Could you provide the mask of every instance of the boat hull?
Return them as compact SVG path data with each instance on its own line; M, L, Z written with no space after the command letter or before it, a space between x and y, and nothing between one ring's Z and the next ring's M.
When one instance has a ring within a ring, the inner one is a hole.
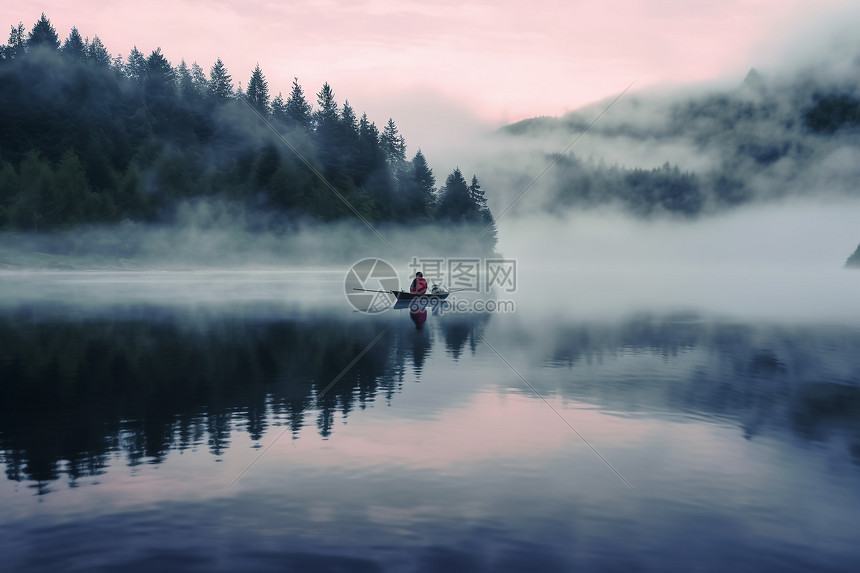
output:
M390 291L394 294L398 301L427 300L425 301L444 300L451 294L447 292L418 294L401 291Z

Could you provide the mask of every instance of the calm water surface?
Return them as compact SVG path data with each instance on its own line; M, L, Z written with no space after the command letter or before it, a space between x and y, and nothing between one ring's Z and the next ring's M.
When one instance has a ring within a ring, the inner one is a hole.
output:
M371 316L353 312L342 293L343 273L5 273L0 291L0 494L0 571L668 571L854 571L860 558L860 304L837 318L735 315L689 304L588 312L569 303L547 313L545 299L510 314L429 313L423 323L405 309Z

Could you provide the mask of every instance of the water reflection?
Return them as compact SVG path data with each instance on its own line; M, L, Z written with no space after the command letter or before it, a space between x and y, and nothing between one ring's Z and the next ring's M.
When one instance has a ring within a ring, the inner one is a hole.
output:
M314 424L322 438L331 435L336 415L345 418L377 399L390 401L403 381L407 365L419 380L434 340L429 328L415 329L409 319L317 316L265 321L231 317L204 320L182 313L172 315L157 308L139 308L133 313L75 321L39 319L36 310L23 310L0 319L0 444L8 479L46 484L65 474L71 481L103 472L111 452L122 451L129 465L161 462L170 450L183 450L205 444L213 455L221 456L230 445L232 432L240 428L259 441L275 420L290 427L295 438L305 424ZM486 322L487 318L439 318L438 328L449 351L458 356L469 340L463 333Z
M199 562L210 570L336 569L397 570L613 570L734 569L839 569L858 558L855 536L860 468L860 327L754 322L690 313L629 314L621 318L585 320L564 312L543 321L531 315L477 314L428 310L422 317L406 308L371 316L352 312L338 290L297 302L276 290L222 288L219 295L181 302L138 286L132 296L116 294L103 304L80 305L90 295L82 288L71 303L0 299L0 457L8 479L0 481L0 547L13 570L88 569L96 560L107 569L154 569ZM555 412L583 434L640 493L630 492ZM483 341L489 342L547 401L542 401ZM223 488L258 460L232 489Z
M6 475L10 480L35 482L41 488L65 475L71 481L103 473L113 454L120 452L128 465L163 462L169 451L205 447L218 458L230 447L232 434L240 429L259 442L274 423L288 426L295 440L306 425L312 425L323 439L333 434L336 419L346 419L376 400L391 403L408 380L420 381L435 344L456 364L466 351L474 357L485 334L499 350L511 356L525 355L532 364L523 371L542 395L592 404L606 411L649 417L689 415L723 419L739 426L745 437L786 433L812 442L843 438L855 463L860 461L860 332L851 328L758 326L707 321L695 316L639 316L614 324L554 324L539 329L509 322L487 334L490 314L434 313L419 319L408 308L377 317L324 314L267 320L237 316L203 316L140 306L131 312L78 320L40 318L35 309L21 309L0 319L0 444Z

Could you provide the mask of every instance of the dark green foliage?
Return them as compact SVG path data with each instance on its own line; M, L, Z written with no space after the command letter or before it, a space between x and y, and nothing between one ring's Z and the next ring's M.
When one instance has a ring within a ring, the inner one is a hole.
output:
M245 95L247 100L253 109L263 116L269 116L269 98L268 83L258 63L257 64L248 83Z
M280 92L270 106L267 82L259 66L254 69L242 102L235 94L230 74L219 58L211 68L209 80L196 62L190 69L184 61L174 68L159 48L146 57L134 46L124 63L114 60L97 38L88 44L74 28L60 51L35 50L18 53L13 45L4 47L0 76L0 230L47 231L91 223L112 223L124 220L170 222L176 219L177 207L204 196L235 206L236 212L259 213L263 223L243 223L277 230L288 219L309 218L325 221L354 217L352 207L370 221L391 222L415 221L430 222L436 217L433 173L420 150L411 163L405 160L405 142L391 119L383 135L363 114L360 120L348 101L341 108L329 83L318 92L318 108L314 113L296 79L286 102ZM452 211L443 217L447 221L479 222L481 206L470 206L465 217ZM278 136L266 127L248 104L269 120ZM21 28L12 30L15 42Z
M587 165L573 156L561 157L556 165L557 171L554 175L557 179L559 188L558 199L562 205L571 206L592 207L605 204L619 203L634 214L645 217L661 213L686 216L696 216L703 207L705 194L698 176L689 172L683 172L676 166L671 166L667 163L660 168L650 169L624 169L613 167ZM725 180L725 202L730 203L738 197L730 195L734 189Z
M87 47L84 41L76 27L72 27L70 34L63 44L62 49L63 54L69 58L81 61L85 60L87 57Z
M287 125L294 128L309 130L311 125L311 114L312 110L311 106L306 99L302 88L298 83L298 79L294 78L290 95L286 103L286 111Z
M129 54L125 67L125 72L126 76L141 85L142 85L146 78L147 72L147 64L146 59L140 51L134 46Z
M804 114L804 121L808 128L815 132L826 133L833 133L844 127L860 126L860 100L850 95L841 94L818 97L816 103Z
M768 79L752 69L739 87L664 102L656 99L626 102L636 111L634 116L616 115L616 108L592 126L586 114L576 113L559 118L536 118L509 125L501 131L515 138L557 138L563 141L575 141L587 128L589 137L602 138L606 144L628 145L647 156L650 147L668 154L652 167L607 166L597 161L584 162L574 156L542 155L538 165L553 165L539 184L548 191L543 208L559 215L569 209L611 205L641 217L677 216L687 218L737 207L755 201L769 201L792 195L800 196L834 192L857 195L857 188L852 179L833 173L841 168L829 163L842 147L856 151L860 116L860 100L857 81L849 75L836 79L832 74L815 71L802 71L791 77ZM674 162L705 159L710 166L700 171L685 171ZM826 184L820 185L822 173L834 174ZM533 181L526 177L518 185L525 190ZM688 148L689 154L675 156L677 148Z
M3 60L11 60L25 53L26 47L26 41L25 30L22 22L19 22L18 27L12 25L8 44L0 47L0 54Z
M40 19L36 22L27 39L27 49L44 48L55 50L59 49L60 41L56 31L43 12Z
M480 221L479 207L474 202L468 185L459 168L456 168L446 179L445 184L440 191L440 196L436 214L439 219L456 223Z
M482 188L474 175L469 186L458 167L446 179L445 185L439 190L439 197L436 209L436 219L464 227L469 227L475 230L475 240L485 252L491 252L496 244L498 231L493 217L488 206Z
M388 163L396 170L401 169L406 160L405 155L406 144L402 135L400 135L397 127L393 119L389 118L380 139L380 145L387 158Z
M211 95L217 99L222 101L232 97L233 91L232 77L227 71L225 66L219 57L210 70L209 82L208 83Z
M173 95L174 87L174 74L170 64L161 52L160 48L156 48L146 60L146 70L145 91L147 97L151 99L164 99Z
M281 92L279 92L277 96L272 100L271 107L271 116L274 121L286 124L287 120L287 110L286 103Z
M88 60L98 67L105 69L109 68L112 64L112 60L110 54L98 36L94 36L94 37L87 47L87 56Z
M411 163L411 203L417 207L414 213L415 215L429 217L432 212L435 208L435 186L436 180L421 150L419 148Z

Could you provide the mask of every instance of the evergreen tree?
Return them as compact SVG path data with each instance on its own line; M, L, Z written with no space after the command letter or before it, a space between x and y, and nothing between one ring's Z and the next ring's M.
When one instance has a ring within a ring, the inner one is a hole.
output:
M475 175L474 174L469 189L469 196L471 201L479 210L487 208L487 203L482 189Z
M389 118L388 122L383 130L380 142L381 147L386 156L389 164L396 170L400 170L406 161L405 155L406 149L405 139L399 133L396 125L393 119Z
M224 101L233 96L233 88L232 79L221 59L219 57L210 70L209 79L209 93L218 100Z
M347 99L341 111L341 123L351 140L354 134L356 139L358 135L358 122L354 110Z
M140 51L134 46L129 54L125 68L125 72L128 78L131 79L141 85L143 84L146 78L147 70L147 63L146 59Z
M87 58L87 52L86 45L77 28L73 26L69 35L62 45L61 52L72 60L83 61Z
M269 97L268 84L262 71L258 63L257 64L248 83L246 94L246 99L256 111L265 117L269 115Z
M483 191L475 175L474 174L469 188L470 199L477 212L477 218L475 222L479 223L483 227L479 242L483 245L486 250L492 250L495 246L497 241L498 233L494 218L489 208Z
M433 209L436 191L435 186L436 180L420 148L416 153L411 162L411 170L412 180L414 187L414 200L424 214L429 214Z
M329 84L325 83L317 95L318 108L314 115L314 132L317 149L317 154L325 170L330 176L341 169L337 168L343 163L343 156L339 147L340 137L340 120L338 108L334 93Z
M165 56L161 53L161 49L157 47L146 60L147 67L146 84L146 91L149 96L158 97L165 97L173 91L174 81L174 74L171 66Z
M117 55L113 57L111 61L110 68L118 77L125 77L125 62L121 54L117 54Z
M35 24L28 37L27 42L28 49L39 47L43 47L55 50L59 49L60 45L60 40L56 31L43 11L40 18Z
M357 162L359 166L359 184L363 184L368 176L372 173L385 167L385 158L379 144L379 133L378 129L374 123L368 120L366 113L363 113L358 125L358 139Z
M26 45L25 29L22 22L19 22L18 27L12 26L8 43L7 45L3 47L3 58L9 60L15 59L25 53Z
M202 96L208 92L208 82L206 78L205 73L201 66L196 61L192 63L190 73L193 87L197 96Z
M112 59L110 54L98 36L96 35L87 47L87 59L98 67L105 69L109 68L112 64Z
M378 128L373 123L368 120L366 113L363 114L359 121L359 139L362 144L367 145L373 144L375 146L379 146L379 135Z
M194 88L191 73L184 59L182 59L175 70L174 77L176 93L182 98L187 99L193 96Z
M437 220L459 223L476 221L477 217L477 211L471 199L469 188L459 168L456 168L446 179L445 184L441 190L436 215Z
M271 109L272 118L276 121L286 123L287 121L287 108L286 103L280 91L277 96L272 100Z
M327 135L335 131L338 121L338 105L335 99L333 90L326 81L317 96L318 109L314 115L315 128Z
M302 88L299 84L297 78L294 78L290 95L287 101L286 107L287 123L292 127L302 128L306 130L310 129L312 117L311 114L312 108L306 99Z
M340 122L340 138L339 145L343 153L348 155L354 159L357 151L359 138L359 127L357 118L354 110L347 99L341 111Z

